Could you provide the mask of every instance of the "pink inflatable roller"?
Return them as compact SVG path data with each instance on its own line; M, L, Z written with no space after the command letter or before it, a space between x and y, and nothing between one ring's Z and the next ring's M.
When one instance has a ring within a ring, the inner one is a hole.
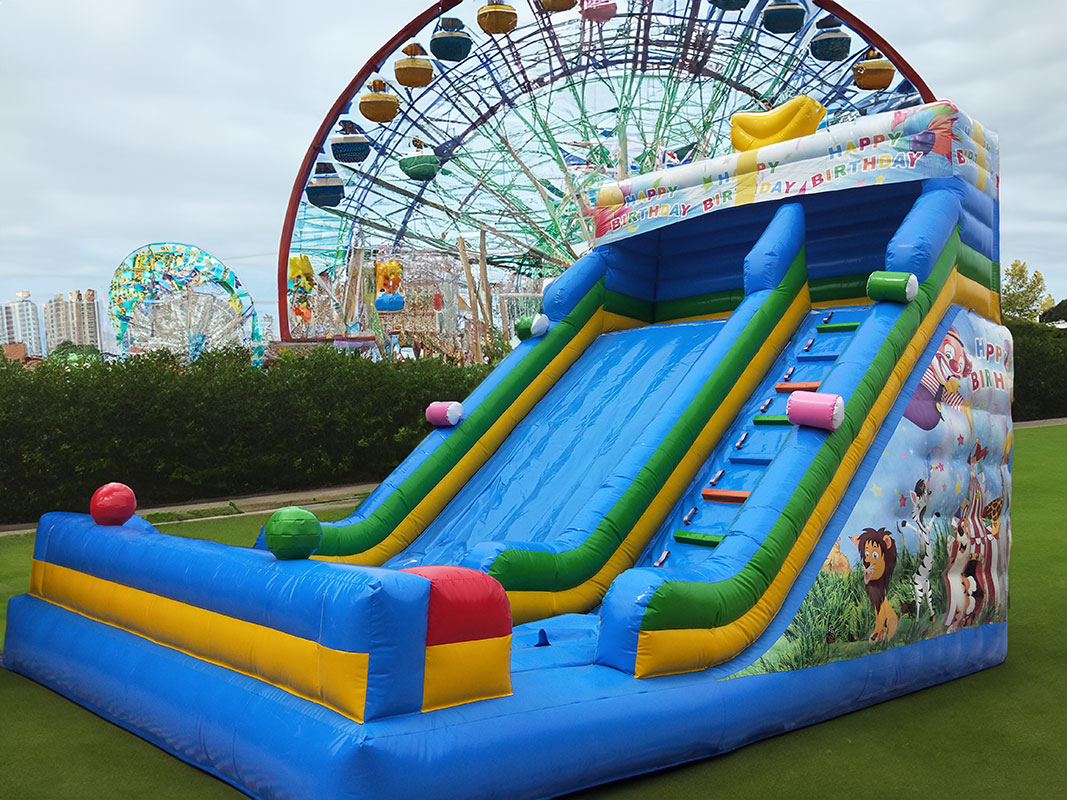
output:
M427 421L436 427L450 427L456 425L462 417L463 413L463 407L460 402L452 401L438 401L430 404L427 408L425 414Z
M795 391L790 394L786 409L789 422L793 424L810 426L832 431L837 430L844 418L844 402L841 395L808 391Z

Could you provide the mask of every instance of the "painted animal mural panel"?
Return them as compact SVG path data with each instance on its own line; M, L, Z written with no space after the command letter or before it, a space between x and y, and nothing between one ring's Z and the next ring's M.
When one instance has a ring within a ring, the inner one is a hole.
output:
M955 632L961 628L1006 620L1008 593L1008 566L1011 543L1010 509L1011 487L1013 352L1009 331L969 311L960 310L952 319L905 407L904 412L852 507L843 509L835 528L832 522L819 546L826 559L786 630L760 658L740 675L804 668Z

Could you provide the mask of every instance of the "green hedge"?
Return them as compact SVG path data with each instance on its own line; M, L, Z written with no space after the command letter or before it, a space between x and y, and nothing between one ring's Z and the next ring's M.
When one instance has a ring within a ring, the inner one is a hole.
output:
M1067 329L1059 329L1025 320L1009 317L1004 321L1013 336L1015 353L1015 378L1013 416L1016 421L1058 418L1067 417L1067 390L1065 380L1067 373Z
M188 368L162 352L120 362L65 365L47 361L32 371L0 358L0 524L28 521L51 509L86 510L91 493L102 483L117 479L135 488L141 507L275 490L312 488L384 477L429 430L422 413L432 399L463 399L488 373L489 367L455 367L433 359L374 363L326 346L302 356L287 354L268 370L249 365L245 351L207 353ZM1015 340L1015 420L1066 417L1067 331L1021 320L1006 320Z
M0 358L0 523L28 521L51 509L86 511L92 491L106 481L120 481L132 486L142 507L198 499L380 480L430 431L423 415L429 401L464 398L488 373L489 367L457 367L433 359L377 363L325 346L300 356L288 353L268 370L250 365L247 351L237 350L207 353L188 367L162 351L119 362L70 365L45 362L32 371Z

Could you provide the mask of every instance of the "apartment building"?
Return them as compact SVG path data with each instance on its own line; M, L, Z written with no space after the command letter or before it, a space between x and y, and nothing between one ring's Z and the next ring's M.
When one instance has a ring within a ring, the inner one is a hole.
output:
M90 345L101 349L101 332L99 306L94 289L70 291L66 296L58 294L44 305L45 334L50 347L54 348L64 341L79 345Z
M38 305L31 300L29 291L18 291L15 300L7 303L0 310L0 344L12 344L21 343L25 344L28 357L43 357L46 353L45 344L42 334Z

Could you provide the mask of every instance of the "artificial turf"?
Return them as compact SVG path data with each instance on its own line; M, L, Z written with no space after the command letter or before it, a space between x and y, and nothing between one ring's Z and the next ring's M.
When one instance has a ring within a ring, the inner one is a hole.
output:
M687 797L788 798L1008 797L1013 795L1059 798L1067 794L1067 726L1065 677L1067 642L1059 613L1067 600L1062 511L1057 504L1067 480L1067 426L1017 430L1012 505L1013 548L1010 569L1009 653L1003 665L765 741L719 757L590 790L575 798L678 798ZM0 669L0 798L217 798L242 796L233 789L31 681ZM169 532L248 545L268 514L181 523L163 528ZM31 535L0 538L0 604L28 586Z

